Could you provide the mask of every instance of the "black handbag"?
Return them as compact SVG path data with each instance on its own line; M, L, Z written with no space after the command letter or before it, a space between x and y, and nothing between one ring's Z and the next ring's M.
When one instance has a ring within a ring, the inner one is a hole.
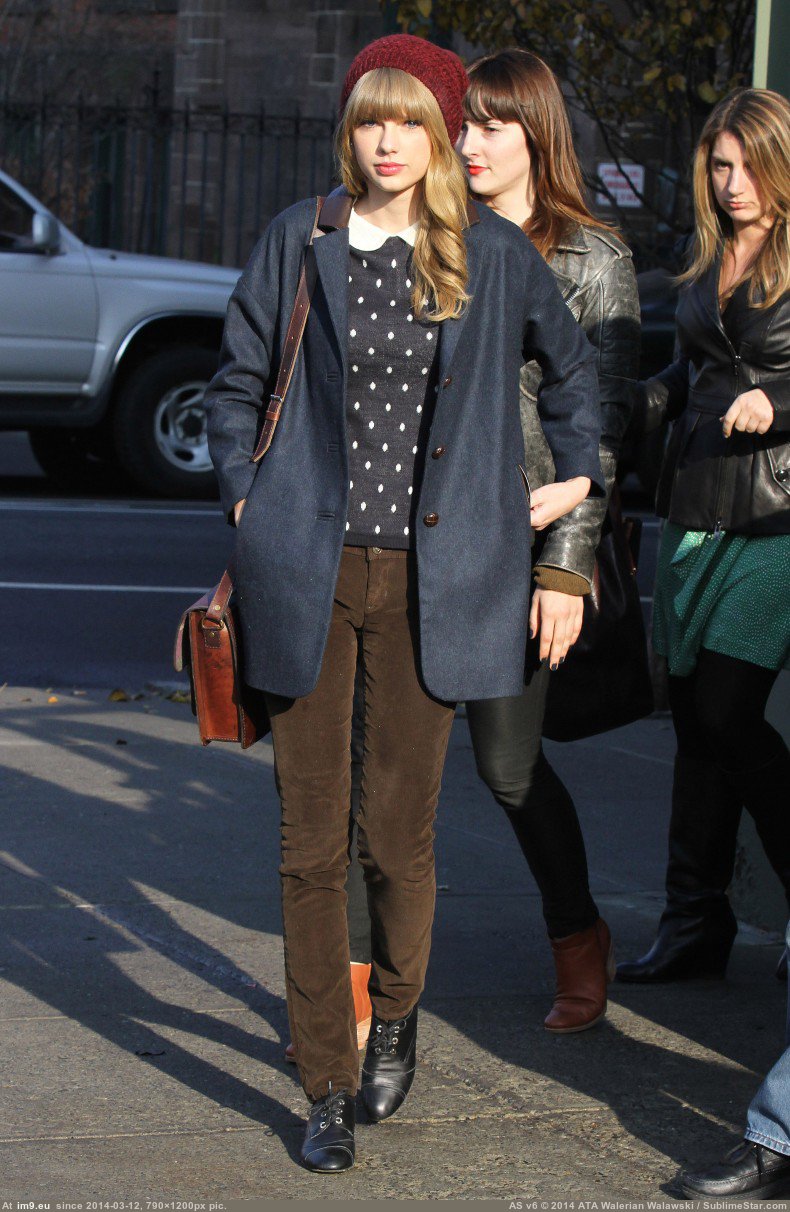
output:
M623 519L619 491L615 485L597 551L592 590L585 598L581 635L558 670L551 674L542 735L554 741L570 741L592 736L640 720L654 711L654 698L648 658L647 642L636 576L641 536L641 520L630 517Z

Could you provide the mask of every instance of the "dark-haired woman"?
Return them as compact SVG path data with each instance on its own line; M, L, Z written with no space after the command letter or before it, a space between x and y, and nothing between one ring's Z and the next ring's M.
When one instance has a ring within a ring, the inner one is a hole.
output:
M659 484L656 512L667 519L659 555L654 610L654 647L668 660L670 704L677 738L666 884L667 900L655 943L644 957L618 966L619 980L652 983L702 975L723 976L738 926L726 895L734 868L738 824L743 806L752 815L764 848L790 899L790 756L782 738L765 719L766 704L777 675L790 658L790 172L790 102L767 90L739 89L716 106L703 130L694 160L695 240L676 316L680 358L646 385L644 411L649 427L668 417L675 422Z
M533 557L534 586L523 691L515 696L466 704L478 771L505 811L540 891L557 974L556 997L544 1026L555 1033L579 1032L593 1026L605 1013L607 980L613 973L611 937L590 892L585 847L573 799L542 751L541 736L549 679L580 634L584 595L590 591L595 554L614 478L619 447L629 419L639 354L639 305L631 255L620 239L591 214L584 200L580 172L563 97L556 77L541 59L527 51L509 50L484 57L471 67L462 135L458 145L474 196L524 230L550 266L567 305L595 348L603 423L600 453L608 497L589 498L547 528L538 522ZM539 505L556 472L539 417L541 368L532 360L521 370L521 413L532 506Z

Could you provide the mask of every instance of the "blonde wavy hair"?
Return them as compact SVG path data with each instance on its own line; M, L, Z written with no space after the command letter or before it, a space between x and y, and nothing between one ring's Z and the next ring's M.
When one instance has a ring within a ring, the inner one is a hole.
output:
M748 304L758 309L771 307L790 287L790 102L774 91L740 87L717 104L702 130L693 165L693 186L695 210L695 231L691 263L678 282L695 282L709 269L734 233L732 220L717 204L711 180L711 163L714 144L721 133L728 133L737 138L743 150L744 160L759 188L764 204L774 219L758 255L742 280L750 280Z
M384 67L369 71L356 83L348 99L335 136L335 149L341 181L354 201L367 193L367 184L354 155L352 137L354 130L364 121L378 122L395 119L418 121L424 126L430 141L432 153L422 188L422 203L412 262L413 274L412 306L416 317L436 322L459 317L469 299L466 290L468 275L463 229L467 226L467 190L464 172L451 144L440 108L432 93L416 78L399 69Z

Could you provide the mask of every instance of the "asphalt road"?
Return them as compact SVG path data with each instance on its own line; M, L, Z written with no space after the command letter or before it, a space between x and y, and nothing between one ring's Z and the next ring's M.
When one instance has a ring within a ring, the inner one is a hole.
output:
M119 687L135 692L149 683L178 680L171 663L173 637L181 611L218 580L231 550L233 535L221 516L217 503L155 501L108 495L87 500L57 492L39 470L24 434L0 434L0 591L10 626L3 629L0 645L0 683L47 687ZM638 581L647 612L652 591L658 529L643 497L626 492L626 510L645 519Z

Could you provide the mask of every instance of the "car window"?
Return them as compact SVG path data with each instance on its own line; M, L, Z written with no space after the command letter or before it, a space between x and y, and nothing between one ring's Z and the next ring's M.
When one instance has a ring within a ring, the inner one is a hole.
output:
M34 211L12 190L0 181L0 252L18 250L30 245Z

